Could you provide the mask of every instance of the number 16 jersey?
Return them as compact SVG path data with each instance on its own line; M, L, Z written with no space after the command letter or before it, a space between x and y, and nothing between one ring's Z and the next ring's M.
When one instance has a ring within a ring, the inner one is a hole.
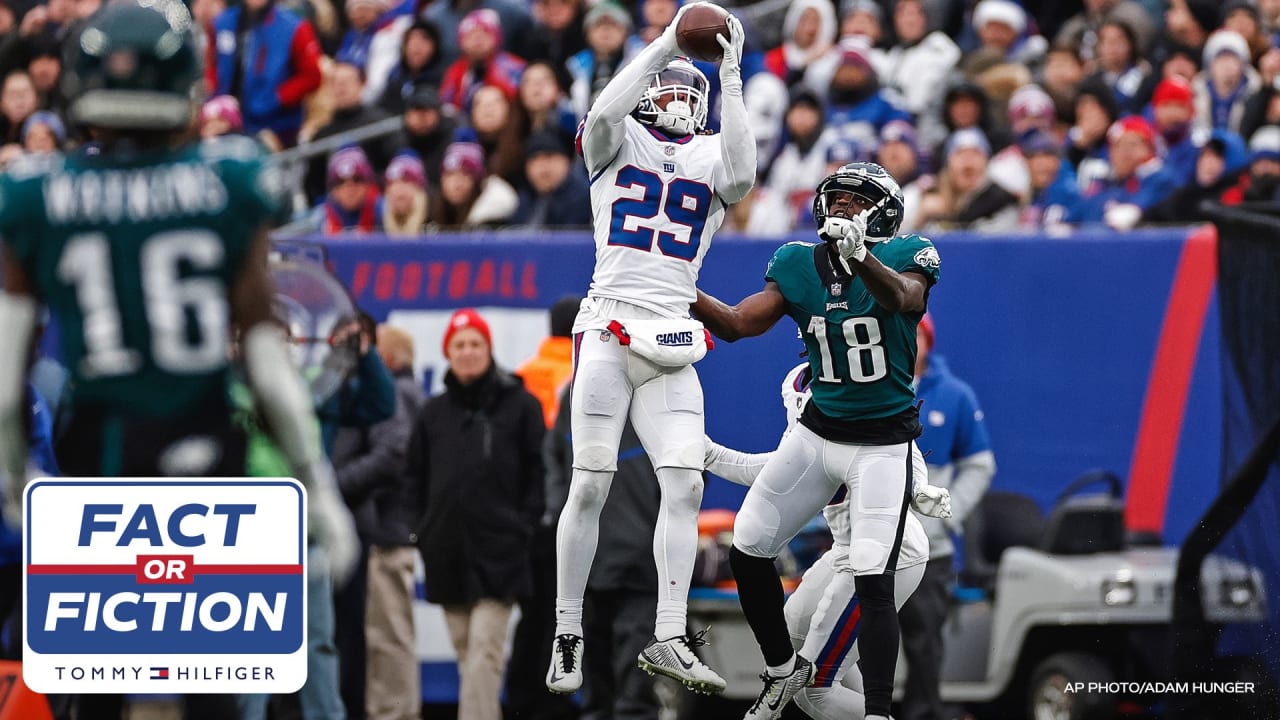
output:
M230 291L242 271L256 232L278 212L282 196L278 173L261 165L262 152L252 140L234 137L176 149L113 155L27 158L0 179L0 236L12 251L37 295L57 318L64 359L73 376L72 400L131 416L158 418L178 416L225 392L229 359Z
M666 317L688 317L688 307L696 300L696 280L713 235L722 223L725 205L716 192L715 178L723 173L719 135L691 135L672 139L628 116L624 119L625 138L616 156L606 167L592 172L591 191L596 260L589 296L617 300L636 305Z

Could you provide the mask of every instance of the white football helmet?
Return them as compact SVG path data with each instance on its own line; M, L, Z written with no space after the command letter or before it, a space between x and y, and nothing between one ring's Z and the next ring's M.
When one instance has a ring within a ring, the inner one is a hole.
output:
M787 426L784 434L789 433L798 421L802 413L804 406L811 396L809 385L811 381L811 371L808 363L804 362L796 366L786 374L781 386L781 395L787 419Z
M636 117L640 121L677 136L690 135L705 128L708 111L709 86L706 77L687 59L675 58L653 78L636 109ZM667 98L664 105L661 98Z

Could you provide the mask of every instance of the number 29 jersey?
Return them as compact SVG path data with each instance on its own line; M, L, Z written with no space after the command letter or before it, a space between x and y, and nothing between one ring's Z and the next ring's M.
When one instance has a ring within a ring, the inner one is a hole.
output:
M914 403L913 379L916 354L916 327L924 312L892 312L879 304L859 277L833 272L826 244L792 242L777 249L766 270L766 279L776 283L786 302L786 312L796 321L807 350L812 376L812 403L824 417L841 422L875 421L908 411ZM868 245L868 252L893 271L923 274L930 287L938 281L940 261L932 242L914 234Z
M277 173L261 165L262 152L252 140L237 138L124 157L114 155L29 158L0 178L0 236L22 267L35 292L57 319L64 359L74 378L71 397L74 403L94 405L123 415L159 418L178 416L226 393L230 316L229 290L241 272L258 229L277 215L281 196Z
M613 299L636 305L666 317L688 317L688 308L696 299L696 281L704 257L723 220L725 205L716 192L715 179L722 164L719 135L692 135L671 139L629 116L624 119L625 138L616 156L606 167L591 174L591 193L596 260L589 296Z

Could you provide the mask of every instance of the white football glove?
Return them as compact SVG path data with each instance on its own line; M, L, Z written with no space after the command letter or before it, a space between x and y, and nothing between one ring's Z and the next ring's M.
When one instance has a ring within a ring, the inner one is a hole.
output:
M299 479L307 486L309 535L325 552L335 584L342 585L351 575L359 561L360 545L353 519L337 487L332 468L327 461L314 463L300 473Z
M740 63L744 46L745 34L739 20L731 14L727 20L729 35L728 39L723 34L715 36L724 51L719 70L722 93L740 96L742 92L742 81L740 71Z
M682 52L679 47L677 36L677 28L682 17L685 12L698 3L690 3L681 7L672 20L655 42L660 43L668 58L681 54Z
M821 233L825 238L833 239L840 256L846 261L850 260L863 261L866 255L865 235L866 231L866 219L865 214L861 213L851 218L828 217L825 221Z
M951 504L951 497L948 489L931 485L925 483L916 486L911 502L911 507L920 514L930 517L944 519L952 517Z

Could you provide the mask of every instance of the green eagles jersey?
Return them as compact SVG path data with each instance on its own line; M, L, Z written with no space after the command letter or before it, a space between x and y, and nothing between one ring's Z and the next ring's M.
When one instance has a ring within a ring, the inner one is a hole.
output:
M825 417L840 421L874 420L899 415L914 405L913 377L916 354L916 327L923 313L893 313L878 304L859 277L833 272L825 245L795 242L780 247L769 263L765 278L776 283L787 303L787 313L796 321L807 350L812 376L812 402ZM931 288L939 276L939 257L930 240L912 235L868 245L868 251L893 271L915 271L927 277Z
M241 270L256 234L279 210L282 193L279 173L264 166L259 145L244 137L124 157L113 155L44 156L22 160L0 178L0 236L11 249L38 295L58 321L64 358L74 378L72 402L103 407L122 414L155 417L172 417L225 389L229 338L229 293Z

